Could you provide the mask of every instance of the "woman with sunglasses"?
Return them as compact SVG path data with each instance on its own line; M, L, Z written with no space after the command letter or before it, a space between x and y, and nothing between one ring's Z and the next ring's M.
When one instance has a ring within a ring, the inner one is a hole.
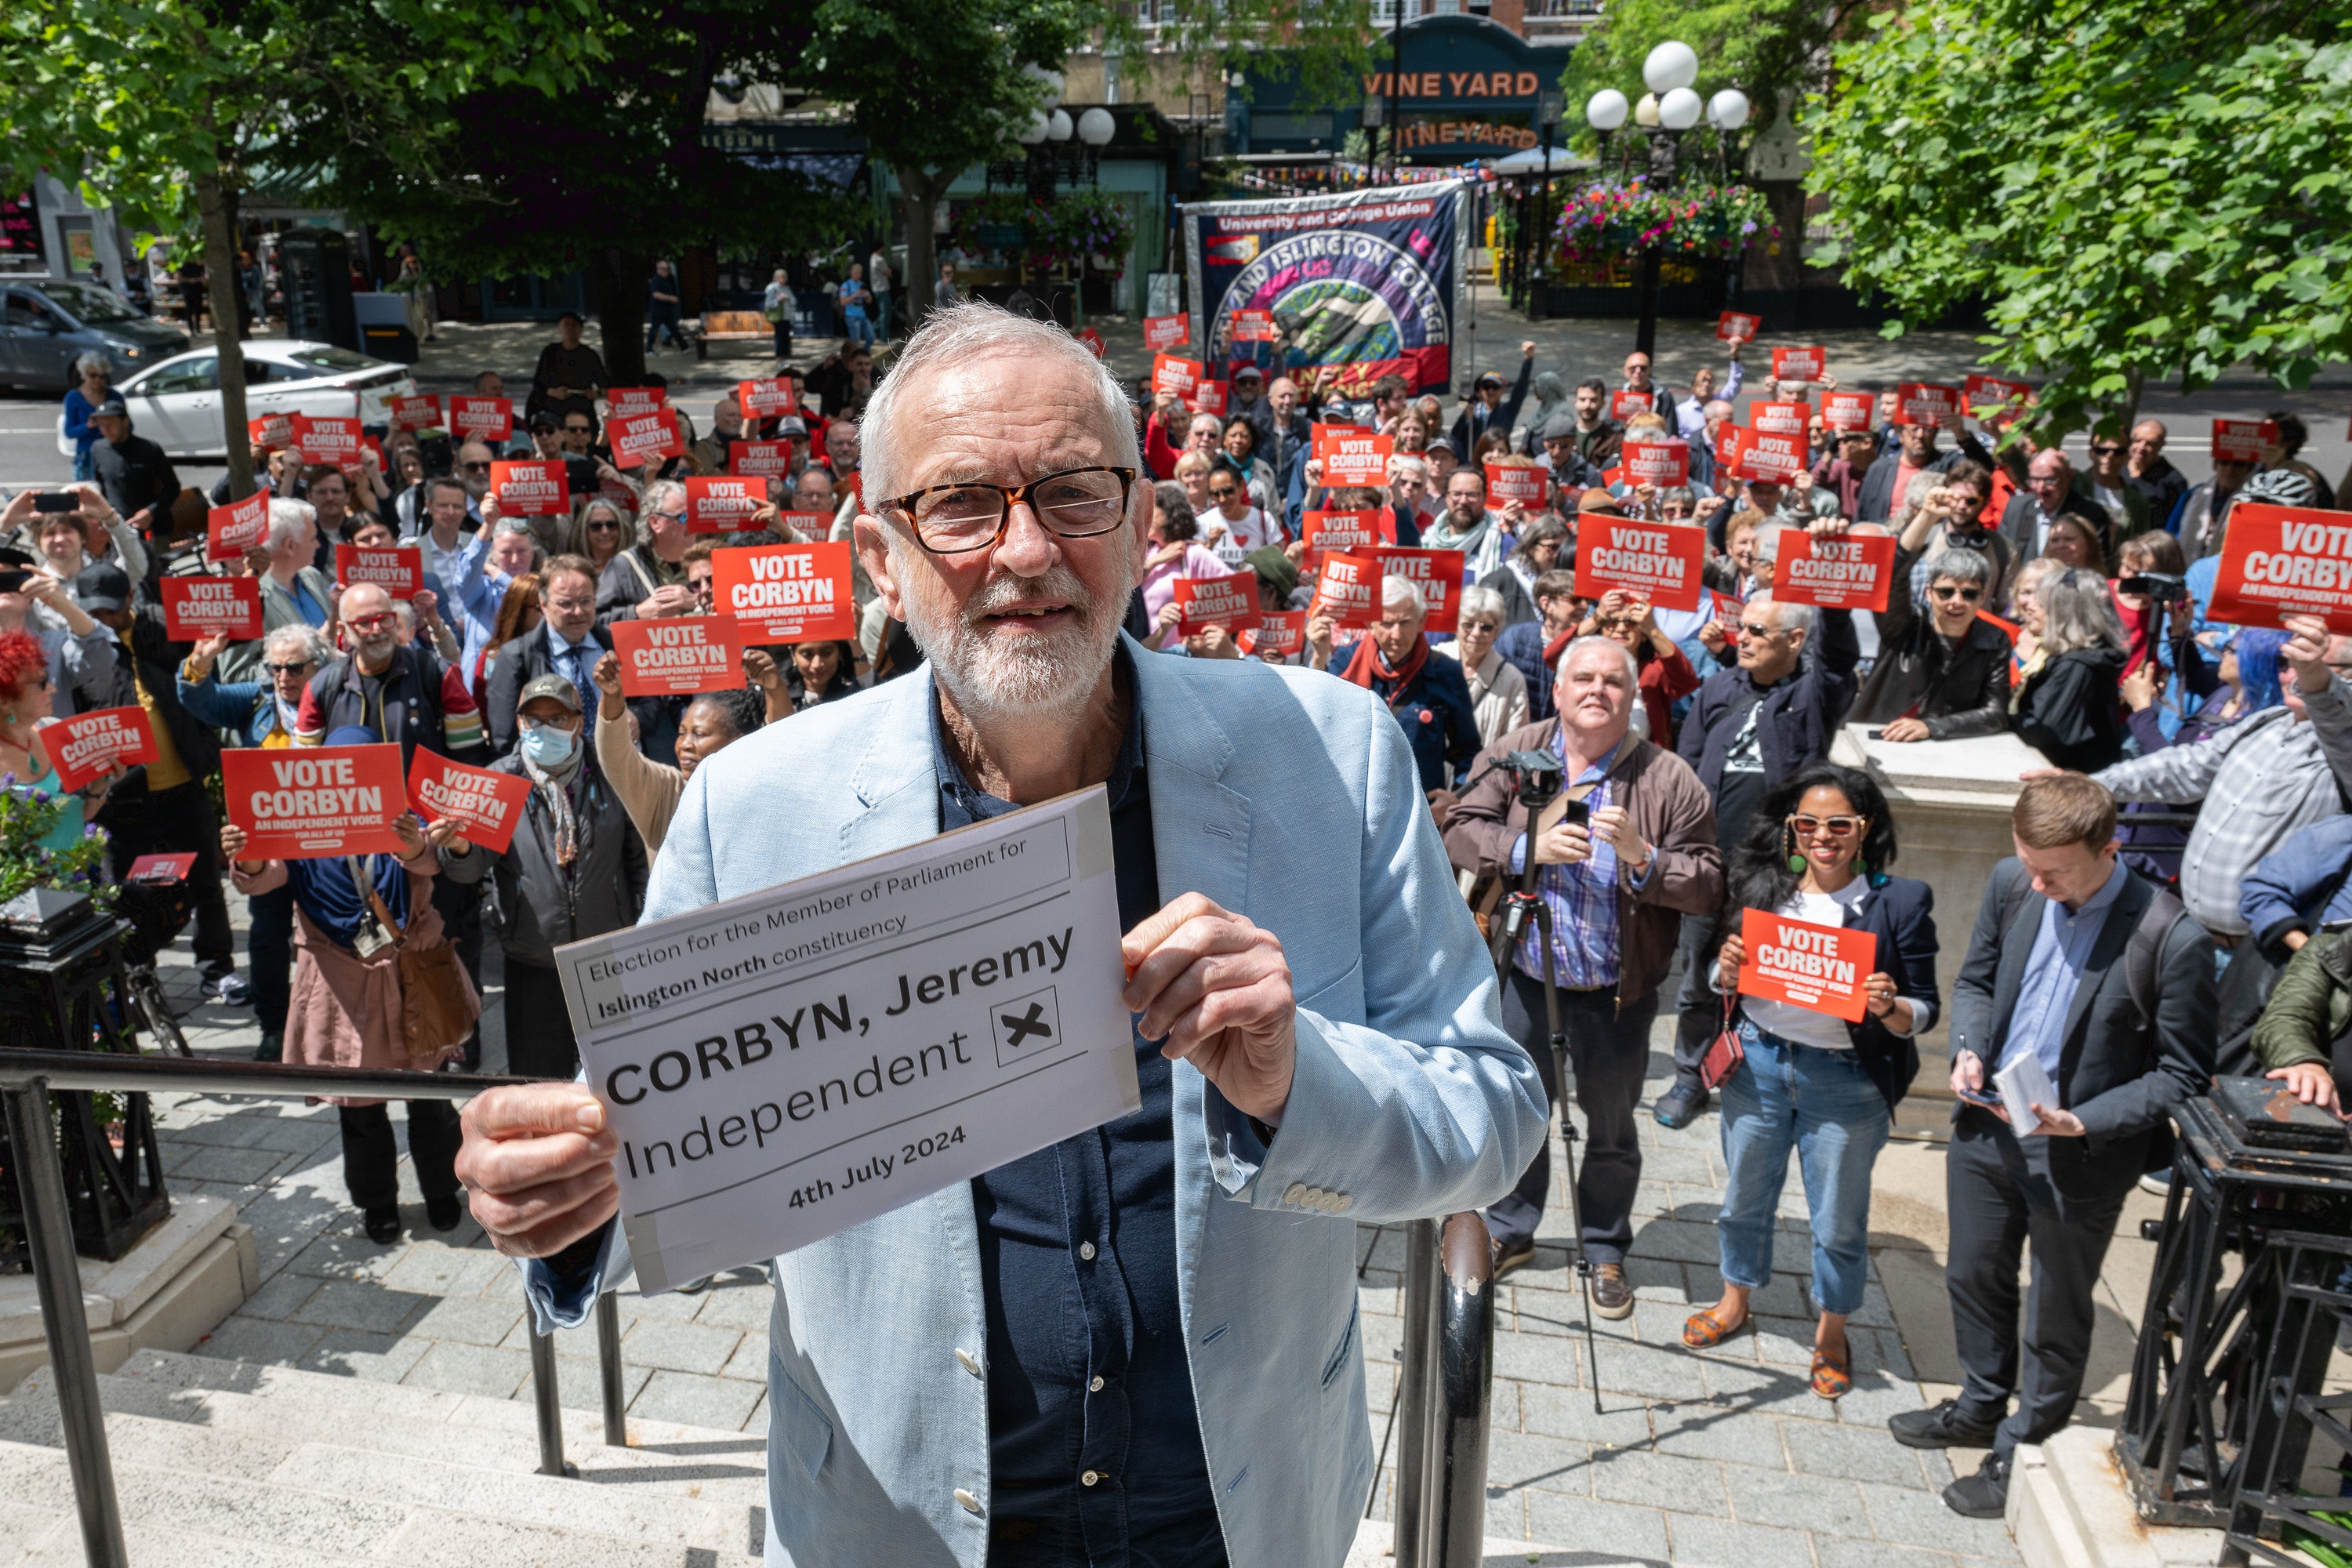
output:
M592 497L576 503L571 536L555 553L574 553L586 557L600 574L629 537L630 529L616 503L601 497Z
M1980 618L1990 579L1990 564L1981 553L1958 549L1937 560L1927 579L1925 608L1909 590L1909 562L1898 552L1886 609L1874 614L1880 650L1850 716L1852 721L1882 727L1880 738L1891 742L1939 741L1999 733L2008 728L2011 652L2008 637L1997 624Z
M1722 1081L1722 1141L1727 1173L1718 1236L1723 1297L1686 1321L1683 1343L1696 1352L1717 1347L1750 1321L1751 1295L1769 1284L1780 1201L1792 1149L1799 1159L1813 1240L1809 1295L1819 1310L1810 1382L1817 1397L1838 1399L1853 1384L1846 1318L1861 1306L1866 1279L1871 1170L1919 1063L1916 1039L1937 1016L1932 889L1925 883L1887 874L1897 851L1892 818L1880 788L1860 771L1822 762L1806 767L1768 793L1726 866L1727 902L1714 936L1713 982L1745 1057ZM1738 993L1738 972L1747 956L1742 929L1747 910L1870 934L1875 944L1861 1021Z
M2057 768L2094 773L2123 760L2125 737L2119 686L2126 658L2126 636L2106 580L2090 570L2068 568L2045 576L2036 589L2026 627L2037 640L2033 657L2020 670L2010 700L2013 731Z

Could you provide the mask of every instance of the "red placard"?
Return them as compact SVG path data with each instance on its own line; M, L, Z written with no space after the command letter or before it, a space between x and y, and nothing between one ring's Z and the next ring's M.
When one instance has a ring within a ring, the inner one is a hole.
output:
M389 406L388 427L393 431L436 428L442 424L437 397L429 395L392 398Z
M238 641L261 637L264 628L258 580L248 577L188 577L167 575L161 581L167 637L177 642L222 634Z
M717 609L738 619L744 640L754 645L845 639L856 635L856 613L850 589L851 545L844 541L792 545L723 547L713 552L714 595Z
M1798 527L1783 532L1773 574L1772 596L1776 601L1811 604L1826 607L1885 611L1897 543L1894 537L1883 535L1817 537Z
M1724 310L1719 314L1716 335L1721 342L1744 342L1755 340L1760 326L1761 316Z
M2240 502L2231 508L2209 613L2210 620L2226 625L2278 627L2284 614L2320 616L2340 635L2352 635L2352 512Z
M615 468L639 467L652 458L677 456L685 451L682 437L673 411L660 407L650 411L611 417L604 426Z
M1155 354L1152 369L1153 388L1156 395L1171 395L1189 400L1203 372L1203 365L1199 362L1164 353Z
M1874 418L1874 398L1872 394L1857 392L1833 392L1824 395L1822 416L1827 428L1841 431L1866 431L1872 428Z
M1387 509L1344 510L1311 510L1302 513L1302 541L1306 546L1307 568L1314 570L1330 554L1364 549L1376 544L1394 542L1393 516Z
M640 415L666 408L668 402L667 388L656 386L608 388L605 395L609 417Z
M452 395L450 398L449 432L454 439L504 443L511 438L513 428L513 403L505 398Z
M1203 378L1195 383L1189 405L1194 412L1223 416L1227 410L1230 387L1230 382Z
M208 510L205 560L216 563L241 560L247 550L266 541L269 528L268 505L270 498L267 491L257 491L241 500Z
M1162 317L1147 317L1144 321L1144 337L1147 349L1159 351L1190 341L1190 313L1178 313Z
M292 422L293 416L286 413L274 413L248 418L248 445L260 447L273 452L292 447L295 443Z
M2032 402L2035 390L2032 384L1972 374L1964 379L1963 395L1967 410L1979 418L2006 410L2011 412Z
M491 464L491 489L502 512L512 515L565 515L572 509L565 462L558 460L495 461Z
M526 777L463 764L418 746L414 753L406 783L409 803L423 821L431 822L446 816L459 822L464 837L478 847L493 853L506 852L523 816L531 784ZM640 624L633 621L614 623L615 626Z
M2267 447L2278 443L2279 434L2276 423L2262 420L2217 418L2212 421L2210 457L2212 461L2263 462Z
M110 772L115 765L153 762L159 757L151 722L144 709L136 705L89 710L39 727L41 744L57 775L59 791L76 791Z
M364 583L381 585L393 599L412 600L423 583L422 550L415 547L366 547L339 543L335 549L336 584L346 590Z
M1811 410L1809 401L1799 399L1780 401L1758 400L1750 404L1748 428L1756 432L1802 437L1807 435Z
M1377 488L1386 485L1387 470L1393 446L1393 436L1376 434L1355 427L1318 426L1313 426L1312 455L1321 467L1323 487Z
M1713 440L1713 456L1719 476L1737 477L1733 472L1741 448L1740 442L1750 433L1737 426L1726 423L1717 429Z
M136 857L124 875L123 881L129 884L165 885L184 881L193 869L198 856L191 853L152 854Z
M1624 482L1670 488L1687 485L1689 479L1689 449L1686 442L1679 439L1651 441L1629 440L1622 446Z
M737 477L693 477L685 479L689 532L726 532L751 529L755 511L767 503L765 480Z
M1251 570L1223 577L1197 579L1180 577L1173 582L1173 601L1182 612L1177 631L1185 637L1196 635L1213 626L1223 626L1231 633L1257 625L1260 616L1256 574Z
M1698 606L1706 538L1704 529L1653 522L1623 521L1588 512L1580 518L1575 587L1577 596L1596 602L1610 589L1626 590L1659 607L1691 611Z
M1900 425L1939 426L1946 417L1961 415L1965 412L1963 393L1958 388L1937 384L1899 383L1897 386L1898 406L1894 423Z
M339 467L355 466L359 463L362 432L357 417L329 417L314 418L297 414L289 416L293 446L299 448L305 464L326 464Z
M666 696L743 688L741 629L732 616L714 615L618 620L610 624L619 665L622 690L625 696Z
M1381 563L1370 553L1337 552L1325 556L1318 570L1314 597L1307 613L1310 618L1328 616L1337 628L1360 628L1377 625L1380 616Z
M236 748L222 752L224 795L229 821L245 831L247 841L239 858L250 860L339 857L352 854L405 853L392 824L408 809L398 743L273 750Z
M1502 461L1489 459L1484 466L1489 504L1498 507L1514 500L1528 505L1540 505L1544 498L1547 472L1531 460Z
M1246 656L1272 655L1282 658L1296 654L1304 647L1306 623L1309 613L1302 610L1281 612L1261 611L1258 625L1236 634L1236 645Z
M1370 551L1384 575L1397 575L1412 583L1422 595L1426 616L1424 632L1448 636L1457 631L1459 600L1464 584L1466 558L1461 551L1382 546Z
M1106 345L1098 331L1090 327L1080 330L1076 335L1077 341L1088 349L1091 353L1099 360L1106 353Z
M809 510L779 510L778 521L805 541L828 539L835 521L834 514Z
M1737 433L1732 469L1736 478L1784 484L1806 469L1810 446L1806 436L1742 430Z
M1611 394L1610 418L1615 422L1622 423L1636 415L1654 411L1654 393L1618 389Z
M765 418L799 414L800 408L797 389L793 377L750 378L738 381L737 398L740 410L746 418Z
M1269 310L1235 310L1231 316L1231 337L1237 342L1276 342L1278 332L1273 312Z
M1859 1023L1866 1013L1865 982L1875 967L1876 937L1872 931L1823 926L1751 908L1743 910L1742 934L1744 957L1737 976L1741 994L1779 1002Z
M791 477L794 444L789 439L772 440L738 440L729 447L729 473L740 478L787 478Z
M1826 370L1826 350L1824 346L1774 348L1771 352L1772 375L1778 380L1811 383L1822 380Z

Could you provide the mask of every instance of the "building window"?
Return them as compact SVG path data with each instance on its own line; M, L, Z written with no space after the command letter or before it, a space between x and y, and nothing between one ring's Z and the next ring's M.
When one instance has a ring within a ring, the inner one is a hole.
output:
M1333 137L1334 121L1331 114L1295 114L1263 112L1252 115L1250 125L1252 140L1262 142L1282 142L1328 141Z

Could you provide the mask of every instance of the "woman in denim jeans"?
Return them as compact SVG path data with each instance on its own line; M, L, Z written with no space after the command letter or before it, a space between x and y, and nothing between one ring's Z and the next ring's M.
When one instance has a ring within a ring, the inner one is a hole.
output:
M1719 1232L1723 1298L1688 1319L1683 1342L1694 1351L1712 1348L1748 1323L1752 1292L1769 1284L1779 1202L1792 1147L1799 1156L1813 1235L1811 1294L1819 1311L1811 1380L1816 1395L1835 1400L1851 1387L1851 1357L1844 1321L1862 1302L1866 1272L1870 1173L1897 1104L1918 1068L1916 1036L1932 1026L1937 1010L1931 889L1924 883L1886 874L1896 848L1891 816L1881 791L1865 773L1817 763L1769 792L1727 867L1727 905L1715 934L1716 980L1744 1046L1745 1059L1722 1084L1722 1138L1728 1175ZM1748 908L1874 934L1876 946L1863 1022L1850 1025L1828 1013L1733 994L1745 951L1739 926Z

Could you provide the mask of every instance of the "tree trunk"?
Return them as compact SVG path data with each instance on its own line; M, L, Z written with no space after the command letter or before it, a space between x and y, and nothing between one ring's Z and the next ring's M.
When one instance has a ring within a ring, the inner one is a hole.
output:
M238 256L232 224L229 195L217 168L193 176L203 225L205 262L210 307L215 329L218 386L230 499L236 501L252 494L255 487L247 430L247 380L241 345L243 334L237 291Z
M647 309L646 279L651 275L652 262L646 254L605 247L594 252L590 270L594 310L601 337L601 350L610 385L625 386L644 384L646 371L644 344Z
M2138 411L2145 386L2145 370L2135 365L2127 374L2127 387L2120 427L2116 434L2121 438L2128 442L2132 429L2138 421Z
M900 189L899 205L907 231L908 262L902 290L906 335L911 335L933 309L938 273L933 226L935 211L956 174L954 170L935 174L906 166L894 167Z

